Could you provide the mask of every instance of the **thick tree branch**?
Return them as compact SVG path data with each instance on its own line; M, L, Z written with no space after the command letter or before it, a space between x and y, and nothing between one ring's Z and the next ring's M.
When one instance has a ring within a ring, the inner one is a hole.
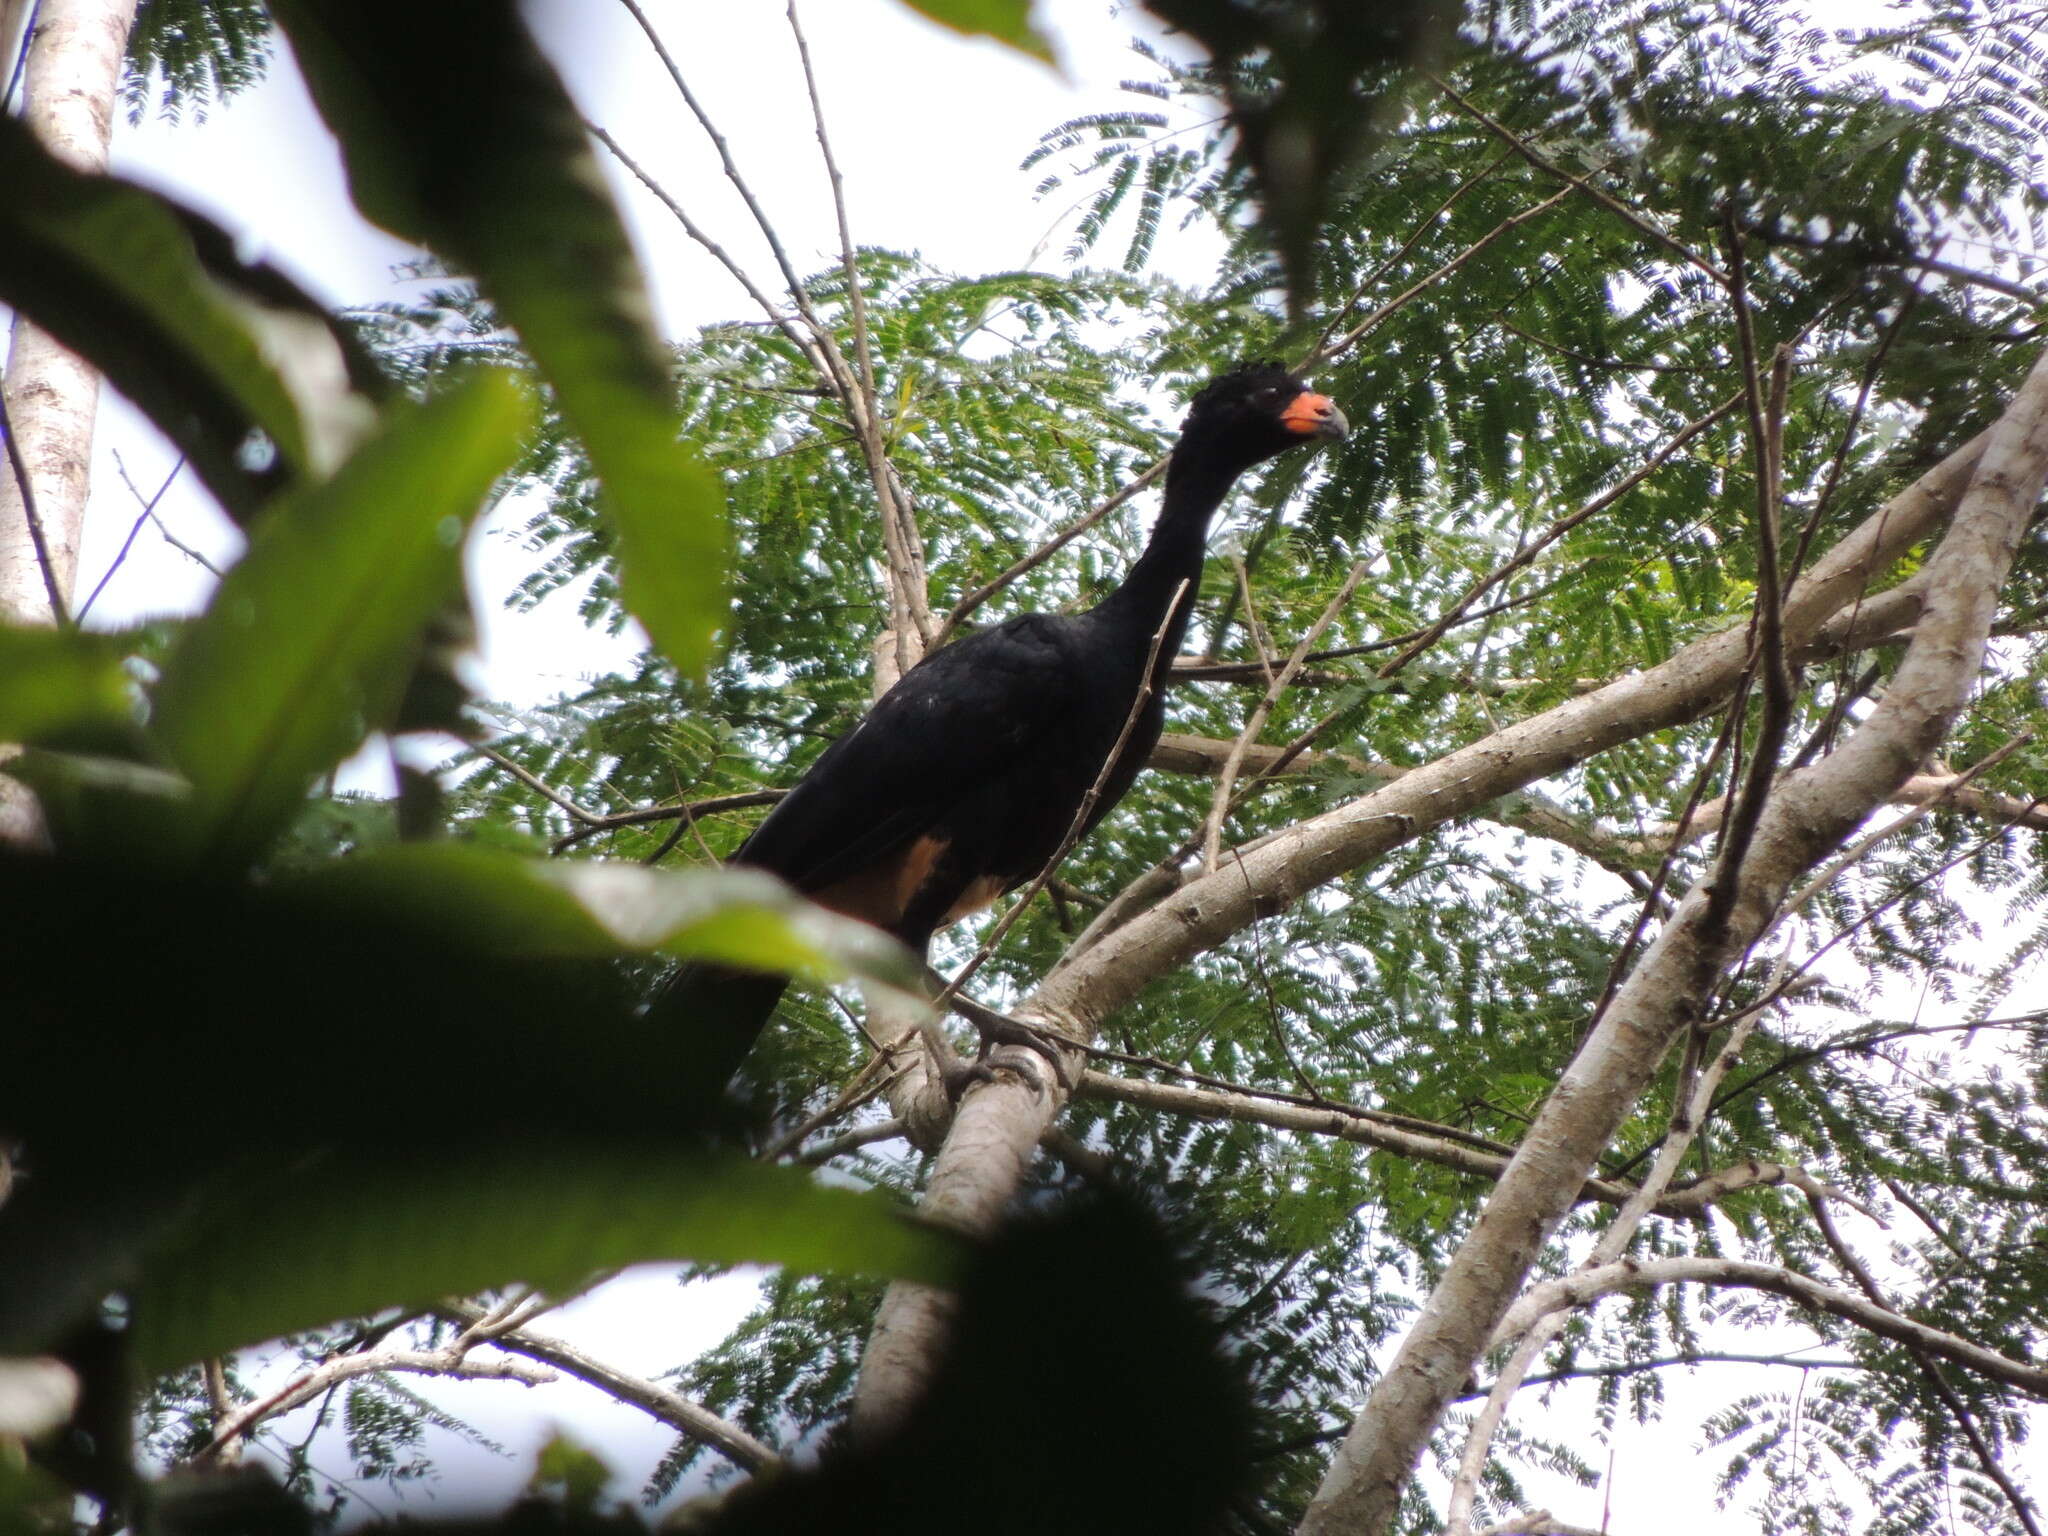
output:
M1154 1111L1258 1125L1362 1145L1495 1181L1511 1161L1509 1156L1449 1138L1450 1126L1442 1134L1413 1129L1370 1112L1343 1105L1312 1105L1241 1091L1158 1083L1091 1070L1083 1074L1074 1096L1129 1104ZM1663 1191L1648 1208L1653 1214L1680 1219L1695 1219L1729 1196L1747 1189L1785 1185L1837 1197L1841 1194L1797 1167L1748 1158L1743 1162ZM1591 1177L1585 1181L1576 1200L1621 1206L1641 1191L1632 1183Z
M1730 1031L1712 1063L1697 1081L1681 1086L1662 1144L1640 1188L1633 1191L1582 1267L1592 1270L1621 1258L1693 1144L1714 1091L1760 1019L1761 1010L1751 1010ZM1453 1478L1446 1518L1447 1536L1468 1536L1481 1478L1491 1446L1517 1390L1539 1356L1563 1326L1562 1312L1538 1320L1518 1339L1497 1332L1496 1343L1515 1345L1469 1430L1460 1463Z

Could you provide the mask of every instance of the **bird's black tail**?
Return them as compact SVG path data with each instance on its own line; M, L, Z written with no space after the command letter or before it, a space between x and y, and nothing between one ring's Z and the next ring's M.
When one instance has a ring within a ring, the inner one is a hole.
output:
M649 1005L649 1021L681 1034L690 1044L694 1096L712 1099L725 1088L758 1039L790 981L787 976L725 966L709 962L685 963L665 981Z

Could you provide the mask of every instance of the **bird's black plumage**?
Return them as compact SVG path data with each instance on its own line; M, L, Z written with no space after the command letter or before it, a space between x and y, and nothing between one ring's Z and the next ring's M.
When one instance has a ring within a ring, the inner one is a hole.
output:
M1105 775L1140 693L1149 655L1159 684L1181 644L1204 561L1209 521L1241 473L1291 448L1344 434L1345 422L1337 408L1277 365L1256 365L1222 376L1194 397L1169 464L1162 510L1145 550L1119 587L1095 608L1077 615L1024 614L936 651L903 675L852 731L834 742L731 860L774 872L820 903L872 923L922 952L935 930L1033 879L1060 850L1092 786L1103 785L1087 819L1090 828L1126 793L1164 727L1164 687L1155 685ZM688 1028L694 1013L710 1047L735 1068L780 997L781 980L700 965L677 973L656 1006Z

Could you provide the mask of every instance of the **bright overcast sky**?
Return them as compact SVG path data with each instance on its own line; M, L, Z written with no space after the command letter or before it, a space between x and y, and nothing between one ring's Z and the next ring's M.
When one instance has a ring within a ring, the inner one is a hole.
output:
M1071 193L1040 204L1018 162L1044 130L1069 117L1118 103L1118 80L1148 71L1127 49L1137 9L1100 0L1040 0L1065 62L1061 73L987 42L963 41L886 0L813 0L804 13L858 241L918 251L939 267L970 273L1059 263ZM196 122L120 124L113 147L115 170L191 201L338 306L400 296L392 268L410 252L354 217L334 147L285 59L265 84ZM770 208L799 267L814 270L836 259L836 235L781 0L732 0L713 6L647 0L669 45ZM651 51L622 7L589 0L538 0L536 22L583 107L745 261L765 272L766 253ZM1687 1442L1703 1404L1786 1384L1789 1374L1721 1367L1670 1383L1674 1413L1664 1426L1618 1430L1614 1530L1704 1536L1726 1523L1711 1501L1711 1466ZM484 689L518 703L546 699L627 658L633 644L588 635L561 602L533 617L506 620L500 602L529 563L500 530L487 528L474 549L470 572L490 651ZM435 1384L432 1393L519 1452L537 1445L554 1421L569 1421L616 1465L629 1496L670 1442L668 1431L575 1385L531 1395L497 1384ZM632 1304L586 1305L545 1324L629 1370L657 1371L714 1342L748 1298L736 1285L706 1306L685 1306L667 1276L632 1279ZM143 496L155 492L174 459L133 410L111 401L101 420L80 582L86 591L111 564L139 509L112 462L116 450ZM623 195L669 334L748 311L736 288L636 186ZM95 624L197 608L212 579L147 528L93 611ZM411 1506L512 1494L526 1464L497 1462L435 1436L432 1448L450 1472L408 1496ZM173 532L221 563L235 555L240 539L193 486L177 484L159 509ZM1566 1519L1598 1524L1601 1496L1538 1478L1531 1489ZM1218 252L1213 239L1192 246L1166 239L1160 257L1170 274L1199 282ZM1572 1388L1552 1400L1554 1420L1591 1416L1591 1389ZM390 1495L370 1488L371 1507L392 1513ZM338 1472L346 1459L338 1445L324 1461Z
M1127 45L1143 14L1099 0L1056 0L1041 7L1065 62L1059 71L985 40L966 40L887 0L816 0L803 12L857 241L919 251L939 268L971 273L1059 263L1072 193L1039 203L1019 162L1044 130L1076 114L1131 101L1117 83L1152 71ZM196 122L119 124L112 151L116 171L186 199L243 237L247 253L271 259L337 306L400 297L406 290L392 273L412 252L356 217L348 202L337 152L286 59L267 82ZM837 237L799 68L779 0L704 6L649 1L646 9L762 199L799 271L815 271L837 260ZM747 266L769 278L769 253L626 8L589 0L540 0L531 14L582 108ZM635 645L585 632L560 601L561 623L511 622L500 602L531 565L502 530L514 512L473 542L470 570L488 655L480 686L517 704L545 700L622 661ZM664 330L677 337L706 322L754 313L735 284L620 167L604 156L647 266ZM115 450L143 497L155 494L175 457L135 413L116 403L102 420L81 570L84 591L108 569L141 508L112 461ZM93 609L95 625L193 609L203 601L212 578L147 528ZM220 563L239 550L239 536L182 475L158 509L174 533ZM1199 281L1218 250L1212 239L1195 251L1161 249L1172 273Z

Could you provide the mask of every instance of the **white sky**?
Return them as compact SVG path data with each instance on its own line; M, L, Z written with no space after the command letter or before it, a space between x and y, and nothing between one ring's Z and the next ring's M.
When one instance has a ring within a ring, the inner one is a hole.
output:
M1040 205L1017 164L1042 131L1075 114L1129 101L1116 82L1147 70L1125 47L1139 14L1101 0L1041 0L1041 14L1062 47L1064 75L987 42L962 41L884 0L813 0L804 13L858 240L920 251L937 265L965 272L1058 265L1062 237L1045 244L1072 194ZM411 253L352 214L334 147L286 59L265 84L196 122L118 127L114 169L195 203L336 305L400 296L391 268ZM773 214L800 270L836 260L836 236L780 0L730 0L716 7L650 0L647 7ZM607 128L730 248L764 271L765 250L624 8L597 0L538 0L536 21L589 117ZM1741 1517L1714 1510L1710 1474L1721 1458L1697 1456L1689 1425L1743 1392L1791 1387L1795 1373L1716 1366L1669 1377L1670 1411L1664 1424L1617 1430L1611 1529L1668 1536L1709 1536ZM481 688L518 704L544 700L628 659L638 640L590 635L560 596L533 616L506 615L501 601L530 563L501 526L486 526L472 543L469 574L487 645ZM541 1324L625 1368L651 1374L713 1343L749 1303L752 1287L736 1280L697 1290L686 1306L668 1273L642 1273ZM426 1384L427 1392L522 1454L565 1425L619 1469L618 1493L629 1498L670 1443L669 1431L575 1383L537 1393L502 1384ZM88 592L113 560L139 509L112 462L116 451L146 497L168 473L174 455L131 407L111 398L101 420L79 590ZM669 333L748 311L736 288L621 171L613 167ZM212 578L146 528L93 612L96 624L197 609ZM525 1480L526 1457L501 1462L435 1434L431 1445L445 1476L403 1496L413 1509L503 1501ZM178 536L223 564L239 550L239 535L182 476L158 510ZM1531 1476L1532 1493L1561 1517L1597 1527L1605 1494ZM1167 237L1159 254L1166 271L1193 282L1205 278L1218 247ZM1538 1422L1590 1423L1593 1389L1561 1389ZM395 1513L394 1495L372 1486L357 1511ZM317 1460L336 1473L347 1463L339 1444Z

